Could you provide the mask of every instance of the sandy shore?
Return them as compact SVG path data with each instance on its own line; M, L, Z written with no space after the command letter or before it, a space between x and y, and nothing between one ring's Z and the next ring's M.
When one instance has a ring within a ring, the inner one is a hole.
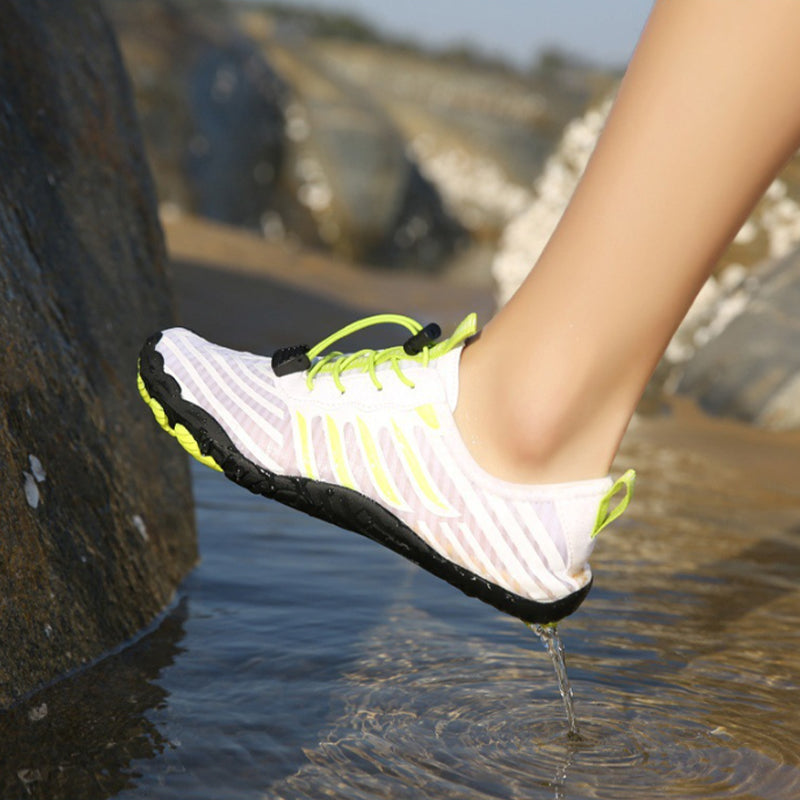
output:
M311 344L351 321L374 313L389 312L406 314L424 322L437 321L447 334L469 311L476 311L482 324L493 314L494 303L488 278L482 282L471 276L464 280L455 275L433 276L355 266L291 244L268 242L254 233L190 217L162 221L172 262L172 277L177 314L182 323L209 338L229 346L269 352L277 346L301 342ZM377 333L380 345L393 344L403 332L389 327Z

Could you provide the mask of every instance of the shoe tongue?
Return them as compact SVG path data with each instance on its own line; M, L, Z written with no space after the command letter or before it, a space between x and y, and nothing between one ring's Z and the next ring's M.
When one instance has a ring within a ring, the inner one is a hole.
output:
M447 405L451 412L454 412L458 401L459 385L459 373L460 359L463 348L463 345L459 345L444 355L437 359L437 366L444 388Z
M459 324L449 339L454 345L453 349L437 359L437 366L441 376L445 390L447 403L450 411L454 412L457 404L459 389L459 373L460 359L465 340L477 333L477 317L476 313L471 313Z

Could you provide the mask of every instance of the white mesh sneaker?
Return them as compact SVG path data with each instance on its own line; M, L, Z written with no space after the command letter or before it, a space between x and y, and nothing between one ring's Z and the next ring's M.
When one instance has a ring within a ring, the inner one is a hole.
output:
M465 341L477 331L473 313L444 341L436 343L440 330L399 315L379 315L351 324L314 347L285 348L268 357L222 348L178 327L148 338L139 357L139 390L160 423L196 458L248 489L376 540L465 592L529 623L552 623L574 611L588 593L592 578L588 562L596 534L625 511L631 496L635 473L629 471L614 483L610 478L539 486L508 483L486 473L468 453L453 418L459 391L459 357ZM401 346L346 354L324 352L334 341L370 325L389 322L404 326L412 336Z

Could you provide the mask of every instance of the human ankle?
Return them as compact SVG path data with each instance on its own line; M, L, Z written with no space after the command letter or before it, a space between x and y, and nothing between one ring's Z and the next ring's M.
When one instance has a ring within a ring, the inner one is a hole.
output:
M474 342L464 349L461 360L459 400L454 416L465 445L479 466L495 477L515 483L538 484L567 482L602 477L607 473L625 426L625 415L610 404L609 413L588 413L584 404L563 401L546 392L529 394L522 388L516 390L508 365L497 365L487 361Z

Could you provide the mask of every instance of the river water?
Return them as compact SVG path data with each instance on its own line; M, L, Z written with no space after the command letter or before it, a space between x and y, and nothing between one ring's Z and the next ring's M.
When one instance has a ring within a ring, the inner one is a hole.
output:
M28 798L358 798L759 798L794 800L800 796L800 654L800 441L706 421L681 407L670 415L637 421L626 440L618 466L640 468L636 497L625 517L601 536L593 563L597 580L585 606L558 627L565 645L582 740L568 737L563 708L549 658L530 629L459 593L374 544L249 494L200 466L193 467L202 562L184 583L173 607L148 634L97 665L36 695L0 718L0 798Z

